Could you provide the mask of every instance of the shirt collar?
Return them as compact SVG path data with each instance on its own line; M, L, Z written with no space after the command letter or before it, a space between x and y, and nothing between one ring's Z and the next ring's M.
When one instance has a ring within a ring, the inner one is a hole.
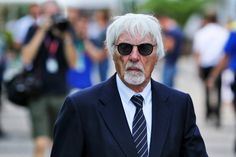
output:
M140 95L144 98L144 105L146 104L145 102L149 102L148 101L151 97L151 81L149 81L149 82L142 92L137 93L132 90L129 88L123 83L118 75L118 73L116 76L116 80L118 91L120 95L122 101L126 104L128 104L130 100L133 95Z

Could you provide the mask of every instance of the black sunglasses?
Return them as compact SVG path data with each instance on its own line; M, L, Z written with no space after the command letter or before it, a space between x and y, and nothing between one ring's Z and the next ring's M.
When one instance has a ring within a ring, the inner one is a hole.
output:
M148 43L143 43L138 45L134 45L127 43L121 43L117 45L114 46L117 46L117 49L120 54L126 56L124 55L129 55L132 51L134 46L137 46L139 53L143 56L147 56L151 54L153 50L153 47L157 45L153 45Z

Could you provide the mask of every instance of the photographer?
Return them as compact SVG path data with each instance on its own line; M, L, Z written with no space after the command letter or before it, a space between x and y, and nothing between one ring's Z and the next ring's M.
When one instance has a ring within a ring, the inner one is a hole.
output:
M65 38L66 43L66 48L68 56L72 58L73 62L70 62L70 68L67 73L67 82L71 92L72 92L83 89L89 87L93 85L92 77L93 67L95 63L98 63L107 58L108 55L106 51L100 48L96 47L89 37L88 36L88 25L89 20L88 16L84 13L81 12L77 20L74 22L73 29L75 33L75 37L73 38L68 34Z
M68 59L70 55L66 53L64 45L64 36L66 30L67 24L66 20L59 16L60 10L57 4L53 1L47 1L42 5L42 9L43 13L39 23L30 27L27 34L22 51L22 57L24 65L36 76L42 81L42 86L40 91L38 97L31 100L29 104L29 110L31 115L32 123L32 131L34 139L35 146L34 157L43 157L47 148L48 148L51 141L52 129L57 114L65 97L68 92L66 81L65 74L68 68L68 63L74 62Z

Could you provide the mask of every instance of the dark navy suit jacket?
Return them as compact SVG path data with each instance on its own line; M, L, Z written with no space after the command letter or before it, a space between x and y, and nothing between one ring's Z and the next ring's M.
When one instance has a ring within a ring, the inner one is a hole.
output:
M67 97L56 122L54 132L54 142L51 154L51 157L138 157L136 151L131 134L121 102L116 83L115 75L107 81L95 86L71 95ZM196 124L196 119L192 102L189 95L169 88L153 80L151 81L152 97L152 122L151 141L149 153L149 157L208 157L205 147L205 145Z

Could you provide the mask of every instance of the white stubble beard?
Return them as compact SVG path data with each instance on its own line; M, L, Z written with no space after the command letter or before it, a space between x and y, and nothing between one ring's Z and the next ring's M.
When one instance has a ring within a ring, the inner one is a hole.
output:
M125 68L126 69L124 75L124 80L128 83L132 85L139 85L143 83L145 79L144 68L142 65L136 63L128 62ZM130 71L126 70L130 67L134 67L140 70L141 71Z

